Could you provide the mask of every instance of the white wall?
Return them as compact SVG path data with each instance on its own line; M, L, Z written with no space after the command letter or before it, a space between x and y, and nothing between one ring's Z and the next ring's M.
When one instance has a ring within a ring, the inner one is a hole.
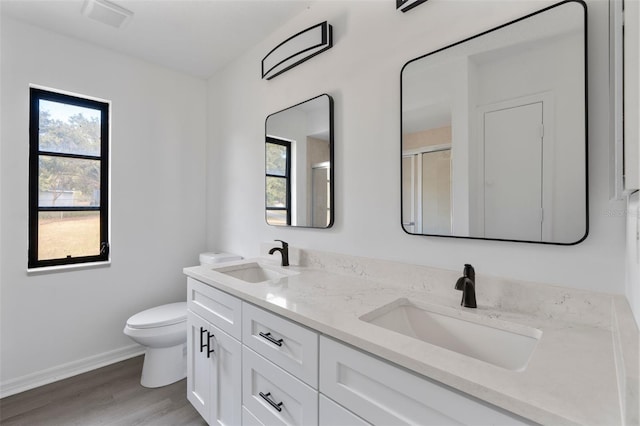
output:
M578 246L560 246L464 240L406 235L401 229L400 206L400 70L408 60L549 5L553 1L429 1L405 14L397 12L389 1L319 1L253 49L209 80L210 99L208 169L208 243L210 247L250 256L259 255L259 242L280 238L296 246L461 270L464 262L472 263L480 274L490 274L613 293L624 293L624 218L610 213L625 206L608 200L608 3L602 0L589 0L589 118L590 236ZM264 223L264 118L269 114L326 92L335 98L335 165L336 221L330 230L288 229L270 227ZM334 28L334 47L270 81L260 80L260 61L273 47L293 34L326 19Z
M0 280L1 313L0 322L1 365L0 376L3 391L79 368L98 360L107 361L109 357L125 354L133 342L121 333L127 318L138 311L160 304L185 299L185 282L182 267L197 264L197 254L206 247L205 220L206 82L170 71L75 40L38 29L3 17L1 37L1 147L0 182L1 187ZM111 225L112 265L103 268L27 276L28 196L28 125L29 83L112 100L111 139Z

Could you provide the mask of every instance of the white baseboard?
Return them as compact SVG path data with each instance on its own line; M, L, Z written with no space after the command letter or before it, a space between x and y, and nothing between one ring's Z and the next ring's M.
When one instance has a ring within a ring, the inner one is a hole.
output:
M0 398L2 398L67 378L108 365L143 354L145 350L143 346L136 344L128 346L61 365L43 370L5 381L0 383Z

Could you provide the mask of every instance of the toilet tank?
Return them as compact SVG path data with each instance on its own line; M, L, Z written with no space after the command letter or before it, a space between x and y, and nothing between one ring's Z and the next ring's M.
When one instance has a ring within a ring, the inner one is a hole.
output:
M229 253L221 252L208 252L204 253L201 253L199 257L200 265L205 265L216 264L224 262L228 262L232 261L241 260L242 256L237 255Z

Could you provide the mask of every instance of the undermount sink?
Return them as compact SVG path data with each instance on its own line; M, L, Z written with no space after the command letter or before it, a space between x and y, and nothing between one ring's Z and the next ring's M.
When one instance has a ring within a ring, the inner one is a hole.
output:
M214 268L213 270L249 283L258 283L276 280L297 274L296 272L290 271L279 267L253 262L217 268Z
M513 371L524 371L542 334L538 329L491 318L484 318L469 312L440 306L414 303L406 298L402 298L383 306L360 317L361 320L404 335Z

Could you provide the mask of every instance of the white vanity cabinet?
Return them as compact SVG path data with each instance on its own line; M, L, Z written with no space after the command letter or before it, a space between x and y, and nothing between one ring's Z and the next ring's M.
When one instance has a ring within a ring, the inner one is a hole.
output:
M422 377L411 373L375 357L323 336L320 340L320 392L373 424L386 425L416 424L425 425L475 425L479 424L496 425L522 425L527 424L524 420Z
M188 310L187 315L187 398L209 425L239 425L241 421L241 401L242 347L239 338L241 304L239 300L190 278L188 284L189 297L187 301ZM237 332L236 339L212 323L215 322L228 330ZM221 311L225 315L218 315ZM199 315L203 314L206 319Z
M188 282L188 399L209 424L258 426L264 425L339 426L396 425L405 424L439 425L467 424L516 425L527 424L526 420L371 355L324 336L313 330L190 278Z

